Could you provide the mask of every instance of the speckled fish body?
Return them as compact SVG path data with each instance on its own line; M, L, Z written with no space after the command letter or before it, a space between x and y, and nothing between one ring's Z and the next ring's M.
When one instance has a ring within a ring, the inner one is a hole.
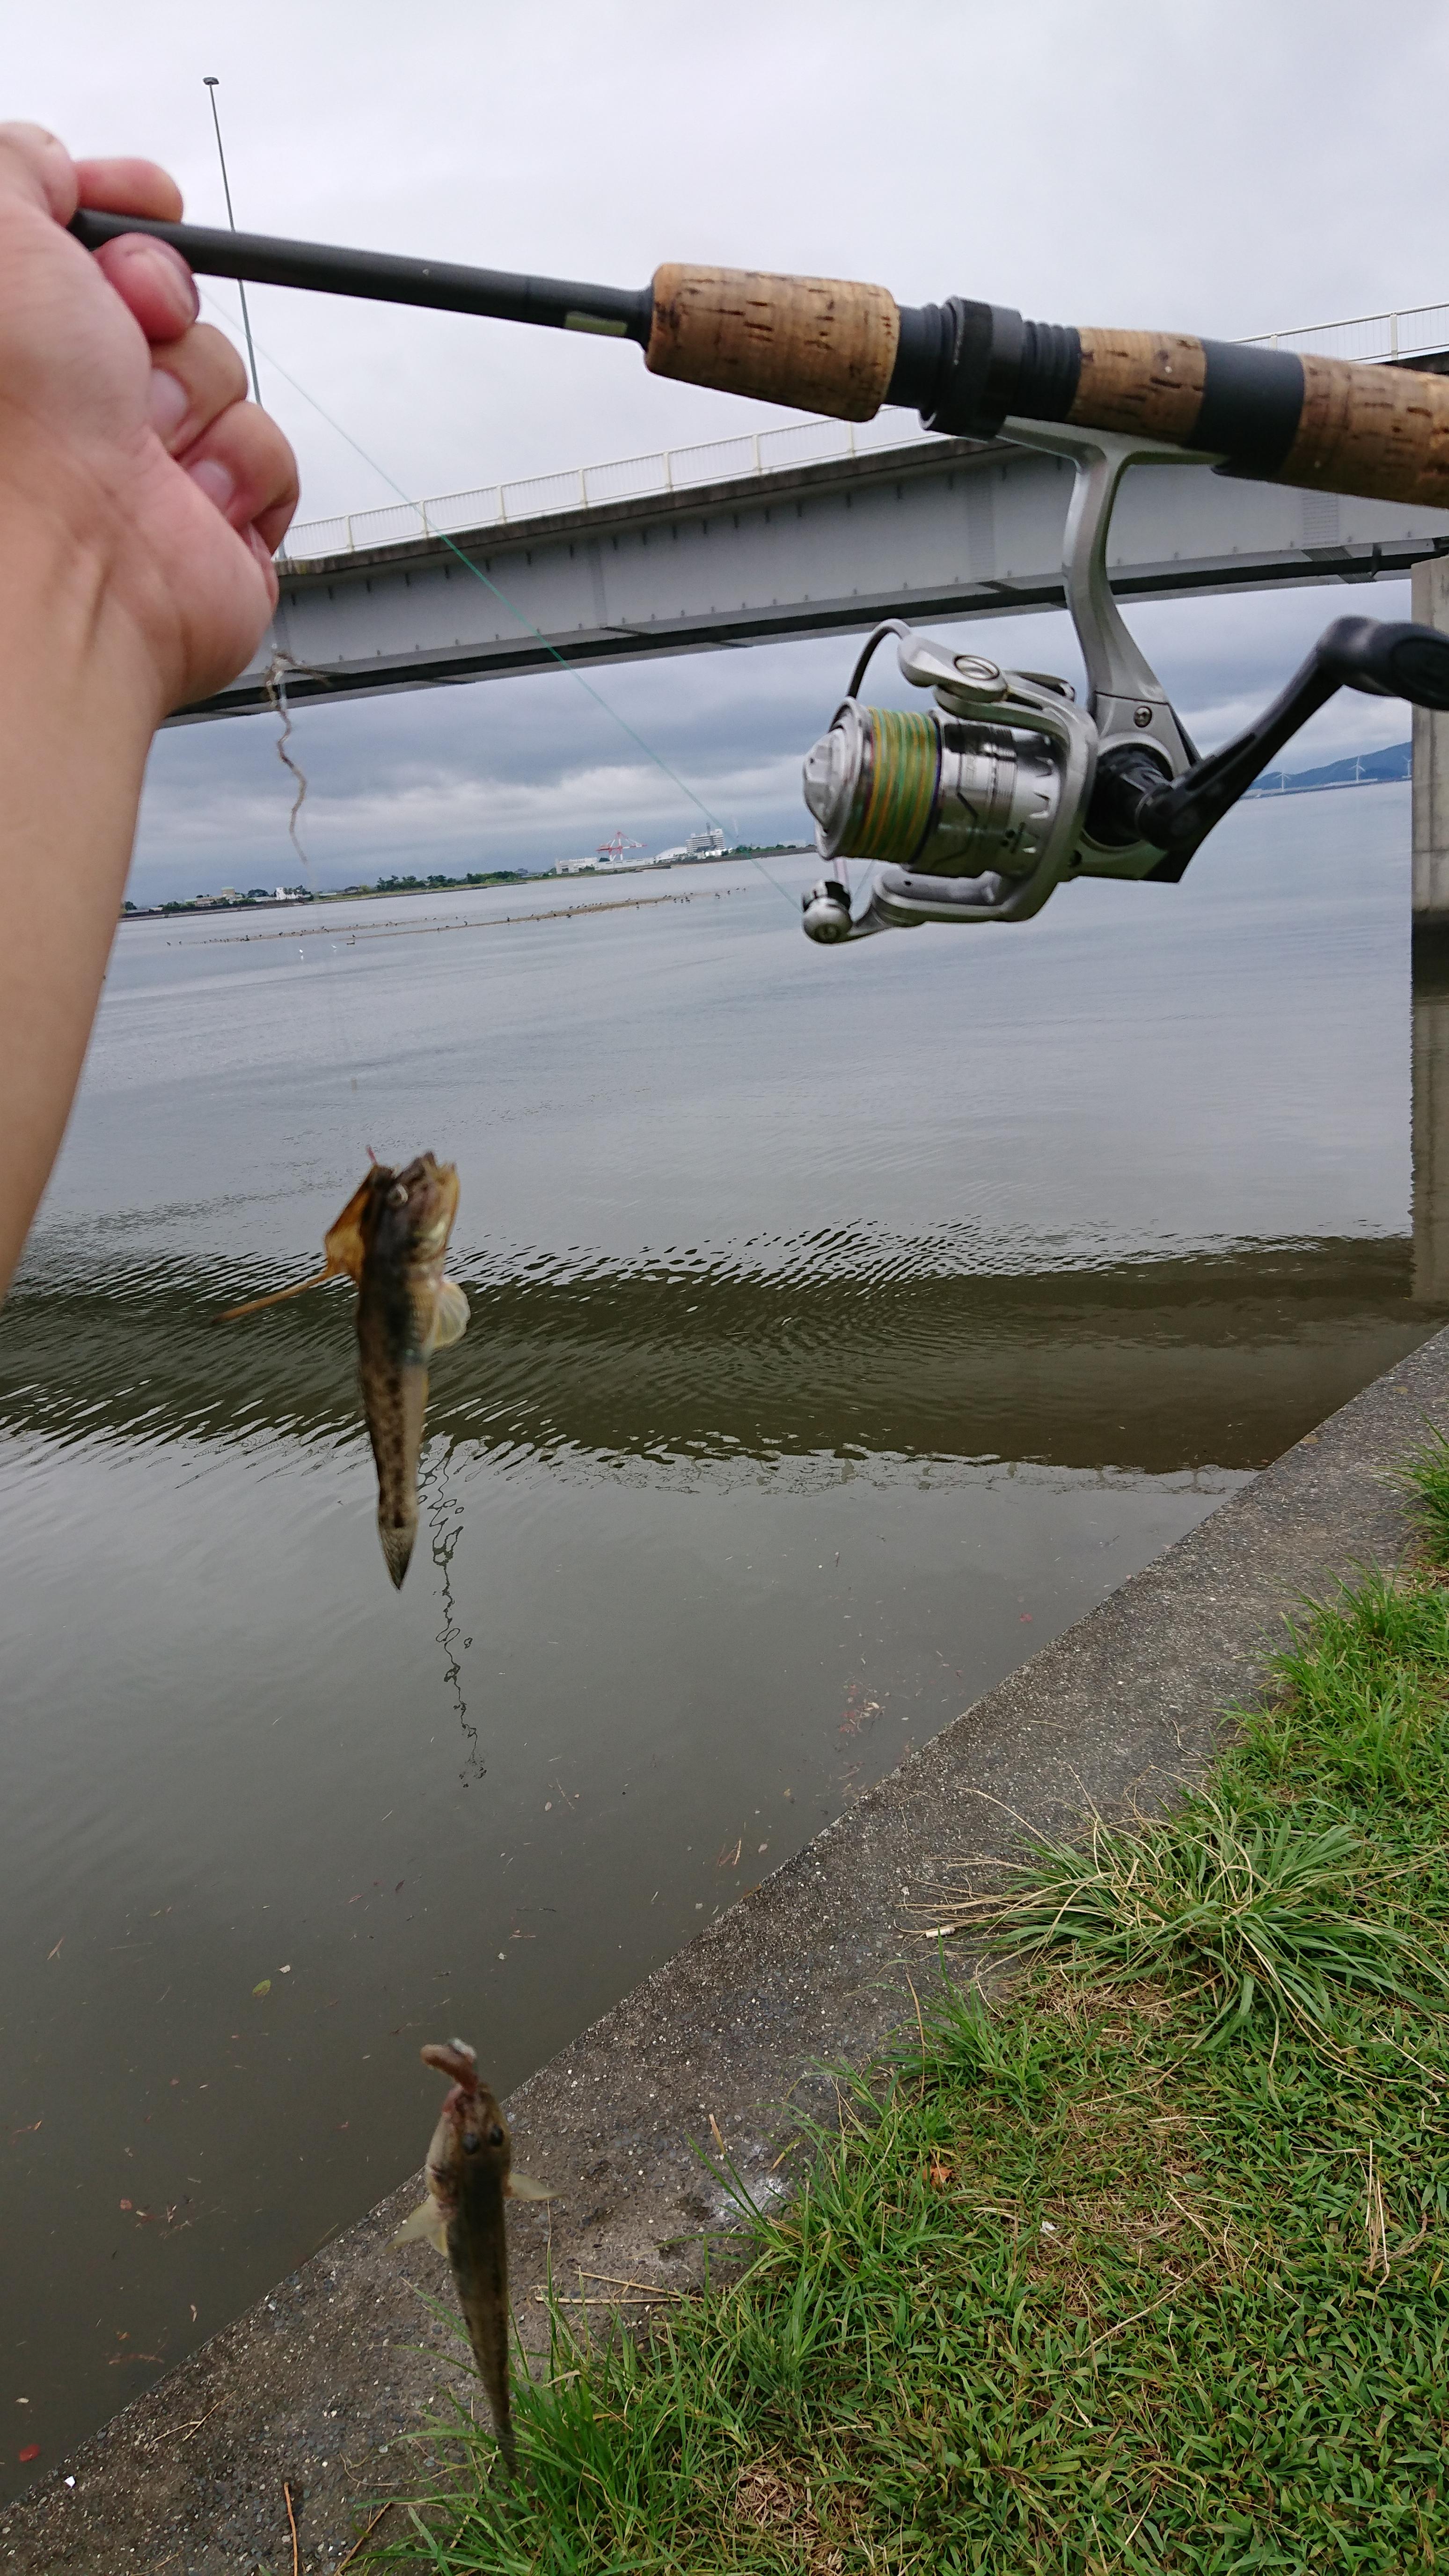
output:
M394 2243L425 2240L447 2255L471 2346L486 2393L501 2453L511 2474L517 2464L511 2416L508 2345L509 2319L505 2198L546 2199L549 2194L512 2170L510 2133L495 2098L478 2077L474 2050L458 2039L449 2044L430 2044L422 2049L423 2060L454 2079L429 2146L426 2167L427 2199L404 2225Z
M222 1320L231 1320L291 1298L338 1275L348 1274L358 1287L359 1384L378 1477L378 1524L383 1551L394 1586L401 1587L413 1550L418 1519L417 1482L432 1355L461 1338L469 1318L462 1288L444 1276L444 1262L458 1201L457 1169L425 1153L400 1171L376 1162L325 1236L326 1267L316 1276L228 1310Z
M418 1518L417 1483L432 1354L458 1337L467 1324L467 1308L460 1289L444 1278L444 1264L458 1200L457 1170L425 1154L399 1172L375 1165L358 1195L364 1202L353 1220L351 1202L332 1234L354 1226L361 1243L356 1324L359 1349L359 1384L378 1477L378 1528L393 1585L401 1586L413 1551Z

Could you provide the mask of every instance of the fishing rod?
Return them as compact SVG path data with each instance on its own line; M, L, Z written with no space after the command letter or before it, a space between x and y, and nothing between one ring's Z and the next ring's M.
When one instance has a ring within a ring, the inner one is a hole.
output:
M1010 441L1070 459L1076 471L1064 542L1064 588L1087 672L1086 704L1053 675L1009 670L889 619L869 639L831 726L804 762L804 795L829 872L803 898L805 932L827 946L894 928L1024 921L1075 876L1178 883L1197 848L1294 732L1342 686L1449 712L1449 637L1412 624L1338 618L1262 717L1203 760L1117 610L1105 569L1109 520L1128 466L1188 461L1230 475L1401 503L1449 507L1449 380L1434 375L1192 337L1035 323L1006 307L954 297L939 306L902 307L879 285L671 264L659 267L649 287L627 290L80 210L70 228L87 248L135 231L169 241L198 273L487 316L635 341L653 374L858 422L886 404L917 409L927 432ZM902 676L932 702L917 712L869 706L857 696L873 653L894 634ZM852 856L873 863L863 902L848 881Z
M880 285L676 264L658 267L649 286L628 290L80 209L69 228L87 249L138 232L169 242L199 274L445 310L634 340L653 374L853 421L871 420L883 404L915 409L928 431L993 438L1009 417L1142 436L1217 458L1225 472L1362 497L1449 507L1449 380L1421 373L1189 336L1030 322L1008 307L951 296L942 305L902 306Z

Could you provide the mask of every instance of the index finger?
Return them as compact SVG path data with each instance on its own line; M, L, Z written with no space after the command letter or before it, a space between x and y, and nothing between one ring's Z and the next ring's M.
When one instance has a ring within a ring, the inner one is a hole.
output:
M166 171L149 161L134 158L84 159L74 164L79 193L78 204L100 211L144 216L167 221L180 220L184 205L178 186Z

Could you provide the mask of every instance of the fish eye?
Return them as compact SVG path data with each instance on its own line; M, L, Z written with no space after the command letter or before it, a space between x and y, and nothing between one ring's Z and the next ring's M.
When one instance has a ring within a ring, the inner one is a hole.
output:
M465 2131L462 2140L464 2151L469 2154L476 2152L482 2142L478 2132Z
M500 2146L503 2142L503 2132L500 2126L494 2125L489 2131L489 2143L493 2146Z
M388 1206L401 1207L407 1203L409 1194L405 1185L399 1180L389 1190L386 1195Z

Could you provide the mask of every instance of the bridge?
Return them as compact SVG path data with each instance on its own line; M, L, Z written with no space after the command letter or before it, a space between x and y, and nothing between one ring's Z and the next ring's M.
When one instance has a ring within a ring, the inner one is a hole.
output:
M1068 463L1012 444L903 434L900 414L860 428L824 420L296 526L280 564L281 598L273 636L236 683L171 721L192 722L261 708L274 644L291 657L290 698L337 698L510 675L567 660L581 666L865 629L894 612L925 624L1061 606L1061 543L1072 476ZM1157 465L1128 477L1113 518L1110 578L1123 600L1375 579L1449 551L1449 513L1221 478L1197 465ZM1449 371L1449 307L1428 307L1270 336L1277 345Z

